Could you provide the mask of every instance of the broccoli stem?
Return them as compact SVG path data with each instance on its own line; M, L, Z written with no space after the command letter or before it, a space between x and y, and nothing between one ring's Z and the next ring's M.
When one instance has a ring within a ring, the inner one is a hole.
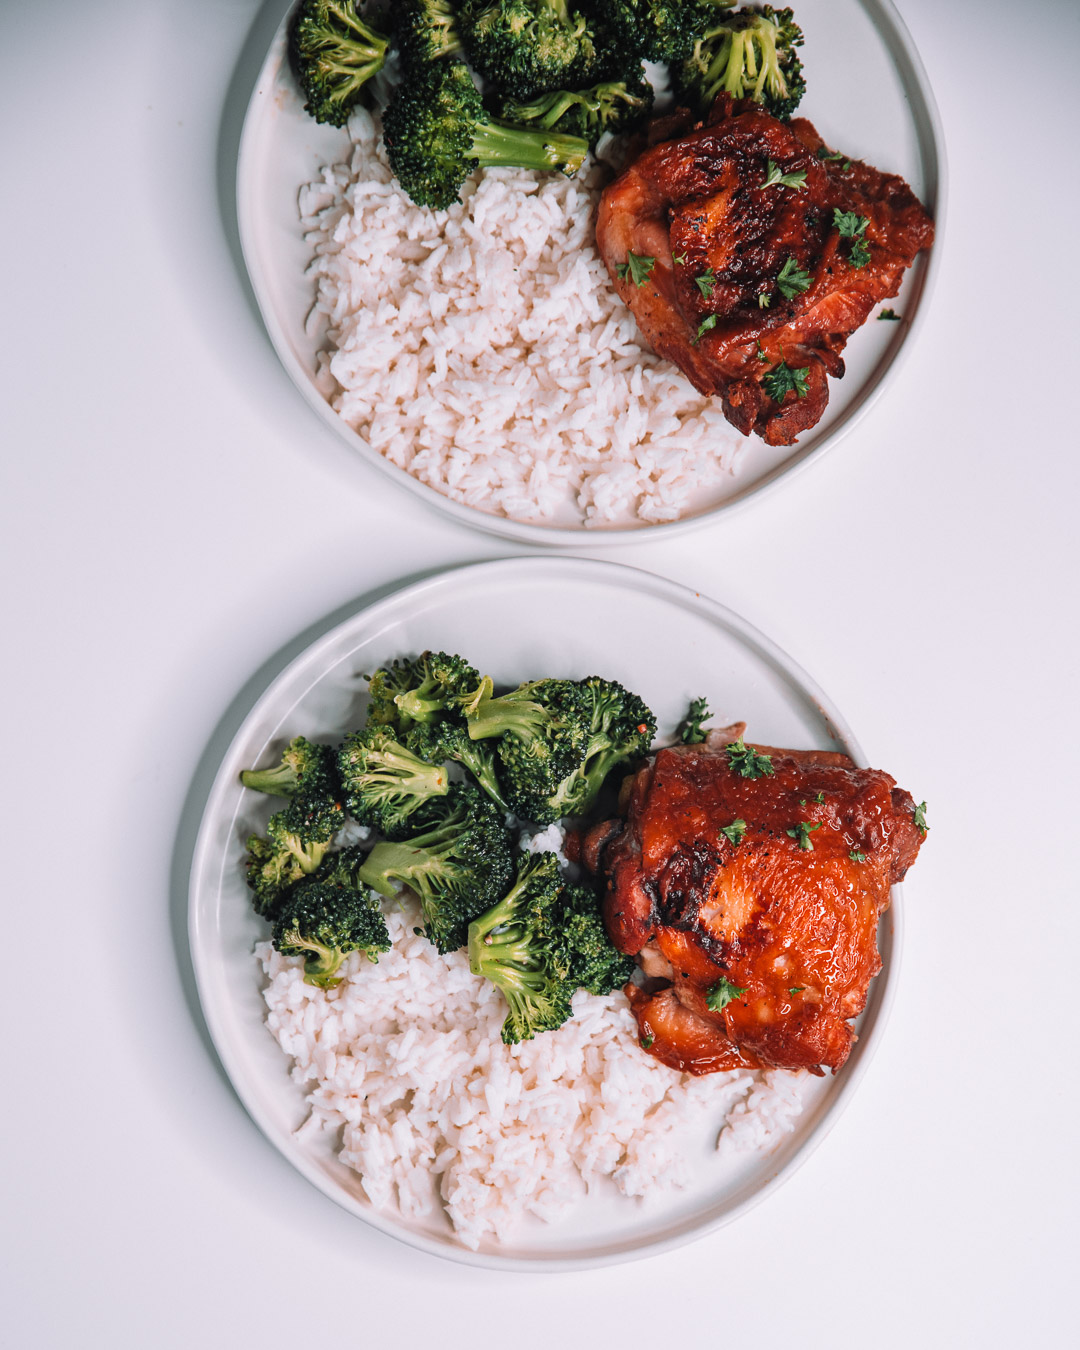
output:
M567 176L573 176L584 162L588 149L586 142L579 138L552 133L532 132L493 120L477 123L474 131L470 156L477 159L482 167L514 167L539 170L559 170Z
M362 865L356 869L355 876L359 882L370 887L385 897L392 898L397 894L389 877L405 880L417 877L421 872L431 873L439 871L440 866L438 858L432 856L431 847L437 840L436 832L432 832L423 836L427 848L419 849L408 843L380 842L373 847Z
M296 786L297 776L295 768L290 763L282 763L272 768L263 770L243 770L240 775L242 784L246 787L265 794L281 796L291 796Z
M493 696L493 680L485 676L477 691L464 706L470 740L477 740L500 736L509 733L523 740L531 740L547 722L547 714L540 704L512 693L498 698Z
M302 935L298 929L293 929L283 934L282 941L285 945L301 949L310 955L305 955L305 982L324 988L332 988L341 982L334 977L344 961L346 952L323 945L313 938Z

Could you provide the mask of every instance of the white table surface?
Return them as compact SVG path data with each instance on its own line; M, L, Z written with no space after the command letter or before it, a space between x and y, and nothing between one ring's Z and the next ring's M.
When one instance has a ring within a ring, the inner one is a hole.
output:
M693 586L736 609L799 660L838 703L871 758L928 799L932 833L908 884L903 980L886 1036L861 1089L826 1141L784 1188L736 1224L672 1255L577 1275L538 1277L463 1269L386 1240L318 1194L263 1140L224 1080L200 1018L186 945L186 876L199 813L215 763L245 704L289 655L370 592L425 570L526 551L443 520L360 464L317 422L278 366L239 271L231 191L239 116L279 7L247 0L65 2L0 8L4 176L1 440L4 475L5 945L6 1068L1 1343L15 1347L282 1347L316 1343L469 1346L611 1345L624 1334L724 1347L1065 1346L1075 1335L1078 942L1077 635L1078 372L1076 350L1080 8L1071 0L1017 6L901 0L940 103L951 174L946 263L917 349L864 426L806 474L718 527L680 539L596 551Z

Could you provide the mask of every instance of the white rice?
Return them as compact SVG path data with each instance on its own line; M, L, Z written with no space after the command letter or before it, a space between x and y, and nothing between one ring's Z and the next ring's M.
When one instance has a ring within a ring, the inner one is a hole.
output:
M314 255L310 268L317 294L308 324L328 324L319 370L320 386L337 412L385 458L457 502L524 521L596 524L673 521L693 506L692 496L731 474L742 439L728 425L717 402L698 394L675 366L653 355L612 286L594 244L592 222L604 170L595 163L574 179L509 169L480 173L462 190L466 200L444 212L415 207L392 179L374 117L361 110L349 122L354 142L350 164L329 166L299 193L299 209Z
M667 1068L638 1048L636 1022L621 992L600 999L580 991L574 998L575 1017L558 1030L511 1047L499 1039L506 1006L494 985L471 974L464 951L441 957L414 929L420 918L411 901L386 915L393 946L376 964L350 956L342 985L326 992L304 983L302 960L279 955L267 941L256 948L266 976L267 1025L293 1063L292 1076L303 1086L312 1114L298 1133L341 1129L340 1159L358 1172L372 1205L415 1220L445 1213L462 1244L474 1250L485 1238L507 1239L525 1214L556 1220L605 1177L629 1198L688 1183L687 1135L694 1123L714 1122L723 1149L767 1149L791 1130L801 1109L802 1074L733 1072L694 1079Z

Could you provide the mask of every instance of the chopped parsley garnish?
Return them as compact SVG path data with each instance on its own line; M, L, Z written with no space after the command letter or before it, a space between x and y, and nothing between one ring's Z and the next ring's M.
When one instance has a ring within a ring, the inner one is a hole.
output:
M733 846L738 846L742 841L746 833L747 827L745 820L740 818L733 821L731 825L725 827L721 827L720 833L726 837Z
M810 274L800 269L794 258L789 257L782 268L777 278L777 287L785 298L790 299L808 289L812 280Z
M877 316L877 320L898 321L903 317L890 308L883 308Z
M823 804L825 799L823 791L819 791L813 798L814 802L819 804Z
M860 268L866 265L870 259L870 250L864 239L859 238L853 241L848 257L850 264L855 268Z
M783 174L775 163L770 158L767 162L767 171L766 178L760 187L765 188L778 185L784 186L798 190L805 187L806 169L787 174Z
M710 297L716 284L715 271L710 267L706 272L695 278L695 282L704 297Z
M826 161L841 162L841 169L845 172L851 168L851 161L844 156L841 152L828 152L824 145L817 149L816 154L819 160Z
M788 992L792 994L799 992L803 992L805 990L805 986L796 986L789 988Z
M707 1006L714 1011L720 1011L728 1004L746 993L748 988L739 988L722 976L717 983L708 992L706 996Z
M866 858L866 854L853 849L849 853L849 860L860 863L865 862Z
M924 801L916 806L914 812L914 824L924 838L928 829L926 822L925 813L927 803Z
M655 258L636 255L632 251L628 251L626 262L617 266L616 270L619 277L625 280L628 276L638 288L642 287L646 282L655 264Z
M686 716L680 724L678 730L681 742L685 744L697 744L702 742L707 738L701 724L711 716L706 699L702 697L691 701Z
M820 829L820 823L803 822L799 821L794 828L786 830L786 834L790 837L797 840L798 846L801 850L813 851L814 846L809 837L812 832Z
M673 255L673 262L678 265L684 265L686 261L687 255L684 253L680 255Z
M762 362L768 362L769 358L765 353L762 347L760 339L757 339L757 359Z
M646 1050L650 1049L654 1042L654 1035L650 1034L640 1038L640 1044L642 1049Z
M715 327L718 321L718 315L712 314L706 317L700 325L695 336L692 340L692 345L696 345L704 333Z
M771 303L771 292L764 291L759 293L758 298L758 302L759 308L768 308Z
M842 238L854 238L864 233L868 223L868 218L860 216L853 212L842 212L837 206L833 213L833 222Z
M761 754L746 745L741 738L727 746L725 751L730 768L742 777L752 779L773 775L774 771L769 755Z
M778 403L782 402L787 393L793 390L801 398L806 396L809 367L792 370L784 361L762 376L762 384L767 394Z

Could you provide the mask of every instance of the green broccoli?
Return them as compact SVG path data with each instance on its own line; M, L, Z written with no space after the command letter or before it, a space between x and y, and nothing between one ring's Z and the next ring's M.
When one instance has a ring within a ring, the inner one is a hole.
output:
M612 944L605 929L597 896L589 886L569 882L563 890L561 923L564 943L568 951L571 982L594 995L605 995L624 986L630 979L636 967L635 958L621 954Z
M330 819L321 821L312 826L302 818L298 820L292 806L272 816L268 823L265 839L255 834L248 839L246 865L253 906L260 915L271 918L277 913L288 890L320 867L328 851L331 840L341 822Z
M582 706L588 717L588 740L583 760L560 784L544 805L543 813L530 817L541 824L548 824L567 815L583 815L592 808L607 777L617 765L647 753L656 731L655 717L639 697L616 682L590 676L576 684L582 695Z
M365 726L382 726L398 731L403 729L401 712L396 701L398 695L406 693L414 686L414 662L410 660L395 660L387 666L379 669L369 677L369 704Z
M796 50L803 42L802 30L793 22L792 10L763 5L741 9L726 18L719 19L695 41L692 51L673 72L677 89L699 112L706 113L719 93L726 92L737 98L748 98L763 104L772 115L786 121L797 107L805 91L802 64Z
M383 130L391 167L404 190L416 204L444 210L460 199L460 188L472 172L479 167L511 167L560 171L572 177L582 165L589 149L585 141L552 133L530 132L489 118L468 68L458 60L436 62L399 85L384 117Z
M525 100L545 91L586 86L602 74L599 39L585 14L570 7L568 0L464 0L459 17L463 41L470 64L490 83L512 99Z
M716 17L718 10L731 8L737 0L598 0L598 10L605 28L616 42L623 44L629 50L652 61L668 63L682 60L690 55L696 39L705 32Z
M468 944L471 971L494 982L506 999L509 1011L502 1029L502 1039L509 1044L532 1038L537 1033L558 1028L572 1016L572 996L579 987L603 995L627 982L634 968L633 959L620 955L607 939L595 896L587 887L563 882L555 853L522 855L514 884L505 896L469 925Z
M289 54L295 76L306 99L305 110L319 122L341 127L345 125L367 82L383 68L390 41L360 19L354 0L302 0L296 11L290 31Z
M393 36L405 71L417 70L430 62L457 55L461 52L461 38L456 19L455 5L449 0L395 0L393 11Z
M544 679L524 683L508 694L496 697L491 677L485 677L473 698L463 706L471 740L497 738L496 751L505 798L514 813L538 823L549 824L559 815L552 816L547 801L563 781L583 764L590 736L590 713L579 686L570 680Z
M468 926L469 969L493 982L505 996L509 1009L502 1028L502 1040L508 1044L530 1039L537 1033L558 1028L572 1016L571 1002L575 987L569 977L569 963L558 932L562 886L556 855L550 852L523 856L513 885L506 895Z
M464 720L448 714L428 722L416 723L407 731L405 739L407 747L420 758L430 763L456 762L467 768L488 797L504 812L509 810L498 777L494 749L484 741L471 741Z
M240 777L243 785L253 790L272 795L291 797L310 791L323 792L336 796L336 752L334 747L310 742L298 735L287 746L278 765L268 769L242 771Z
M503 893L513 870L510 840L500 810L472 784L453 784L448 794L431 807L431 816L424 830L401 842L379 842L355 872L357 881L388 897L395 895L394 881L406 884L418 895L425 924L425 934L442 954L464 945L470 921Z
M392 731L375 725L347 736L339 752L338 764L347 810L359 823L373 827L389 838L402 838L418 825L418 815L428 803L447 794L450 780L444 767L424 762L397 740Z
M427 651L413 661L404 663L396 676L397 682L404 685L394 696L399 730L406 730L414 723L428 723L450 709L456 709L461 699L469 696L476 690L481 678L477 670L458 655Z
M601 83L582 91L562 90L541 95L525 104L504 100L497 109L500 118L516 125L577 136L585 140L592 149L604 133L618 134L630 130L650 114L654 98L652 86L643 78L639 64L635 73L619 80Z
M276 949L286 955L304 956L305 982L323 988L331 988L342 982L337 973L349 952L360 951L373 962L378 954L389 950L391 944L384 917L362 892L349 887L317 881L308 881L291 889L274 920L272 939Z

